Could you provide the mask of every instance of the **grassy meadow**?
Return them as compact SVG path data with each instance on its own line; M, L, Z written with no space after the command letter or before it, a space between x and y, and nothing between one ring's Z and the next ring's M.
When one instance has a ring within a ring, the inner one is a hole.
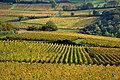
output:
M76 17L77 18L72 17L68 18L70 17L66 18L62 18L56 17L57 18L52 17L54 18L50 18L38 19L31 20L21 21L25 23L30 23L43 25L47 22L49 21L53 21L58 27L59 28L78 28L82 27L86 24L91 23L94 19L94 17L90 17L88 18L80 17L82 18ZM88 20L87 21L87 22L84 21ZM82 24L81 25L81 23L82 23Z

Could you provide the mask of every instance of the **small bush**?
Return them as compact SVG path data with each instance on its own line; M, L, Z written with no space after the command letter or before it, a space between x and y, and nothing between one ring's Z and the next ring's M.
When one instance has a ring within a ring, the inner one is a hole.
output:
M30 19L27 17L23 16L19 16L18 19L20 21Z
M28 26L27 30L33 31L34 30L40 30L40 27L38 26Z

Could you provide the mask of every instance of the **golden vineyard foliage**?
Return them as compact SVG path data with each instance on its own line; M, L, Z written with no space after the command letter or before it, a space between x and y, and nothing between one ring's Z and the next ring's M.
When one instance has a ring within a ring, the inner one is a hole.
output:
M104 48L98 47L92 47L89 49L94 49L92 50L96 51L96 53L111 54L119 54L120 52L120 48L106 48L102 47Z
M60 11L65 4L67 3L63 3L63 5L57 3L58 4L53 11L52 7L51 9L51 4L35 4L37 3L30 4L4 3L7 5L1 5L3 3L0 3L0 18L1 23L10 22L12 23L15 28L19 28L18 34L12 34L1 37L0 44L0 80L120 80L120 39L118 38L114 38L98 36L82 34L75 33L75 32L79 32L80 29L89 24L93 23L98 19L97 15L95 18L94 16L90 17L92 14L92 10L74 11ZM48 32L44 31L30 31L24 30L31 26L35 26L39 30L41 30L41 27L49 21L51 21L55 23L58 27L58 31ZM77 6L77 5L73 3L71 7L72 9L73 5ZM98 10L100 13L104 10ZM68 43L64 43L64 41L68 41ZM62 42L63 40L63 45L60 41ZM36 1L40 1L38 0L33 0ZM9 25L6 27L10 27ZM97 5L99 4L94 4ZM60 7L61 9L58 8Z
M74 41L75 40L79 39L83 39L85 40L81 43L84 44L92 46L108 47L120 47L120 39L118 38L105 37L101 36L88 35L84 34L73 33L63 32L44 32L40 31L42 32L37 32L25 33L12 35L8 36L10 39L19 39L23 40L21 39L26 40L36 40L41 41L39 40L45 41L49 41L64 40L66 39Z
M108 54L100 54L94 51L94 49L88 48L82 46L78 46L58 44L48 43L38 42L32 41L34 42L20 41L0 41L0 59L1 62L11 61L20 62L29 62L34 63L32 62L41 63L59 63L80 64L96 64L101 65L99 64L108 65L106 64L115 65L119 65L120 63L120 53L118 54L112 54L114 55Z
M70 64L72 65L64 64L49 64L33 63L26 63L10 62L0 62L0 79L3 80L120 80L120 66L111 66L107 65L106 67L102 65L96 66L98 65L78 65Z
M20 34L10 35L8 36L10 40L11 39L18 39L22 40L20 39L25 40L37 40L50 41L63 40L68 39L69 40L73 40L71 39L75 37L69 36L64 35L54 34L50 32L38 32L40 33L35 32L33 33L24 33Z

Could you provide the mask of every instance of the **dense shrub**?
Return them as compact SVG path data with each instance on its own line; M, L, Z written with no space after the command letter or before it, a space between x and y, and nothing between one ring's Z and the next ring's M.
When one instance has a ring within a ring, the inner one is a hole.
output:
M94 7L93 3L88 3L86 4L82 4L84 5L80 6L80 9L89 9L94 8Z
M27 17L23 16L19 16L18 19L20 21L30 19Z
M49 21L44 25L42 26L42 30L45 31L56 31L57 29L57 27L55 23L51 21Z
M99 16L100 15L99 11L95 10L93 12L94 17L95 16Z
M10 23L8 23L0 22L0 31L9 31L14 29L13 25Z

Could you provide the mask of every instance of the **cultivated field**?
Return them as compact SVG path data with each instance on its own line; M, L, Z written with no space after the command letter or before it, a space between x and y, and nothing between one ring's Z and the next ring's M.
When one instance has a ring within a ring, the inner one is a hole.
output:
M90 17L93 15L91 15L93 10L70 11L60 11L58 10L62 10L62 6L65 5L71 5L71 7L81 3L62 3L58 5L54 8L51 8L51 4L12 4L0 3L0 32L6 32L0 35L0 80L120 80L120 38L116 38L91 35L83 34L79 33L80 29L95 22L97 19L98 21L99 16ZM57 25L58 29L57 31L42 31L41 27L49 21L51 21ZM35 26L39 27L39 30L35 30L31 31L27 30L28 26ZM104 4L104 0L98 1L94 0L93 2L95 6L96 5L100 4L100 6ZM101 13L103 10L107 9L97 10ZM11 31L13 33L7 34L5 33ZM88 0L85 2L92 2L90 1L92 0ZM14 29L16 28L20 29L17 31ZM24 18L20 20L19 19L20 17ZM12 27L13 29L9 29L9 27ZM72 16L71 13L75 13ZM7 27L9 30L9 31L7 31ZM7 25L5 24L10 23ZM26 18L28 19L23 19Z
M100 65L101 66L93 65L77 65L71 64L73 65L63 64L48 64L32 63L27 63L11 62L0 62L0 76L1 74L0 78L3 80L10 79L22 79L26 80L28 79L45 80L61 80L59 79L65 80L69 79L70 80L80 80L78 79L83 80L83 79L88 80L102 80L104 79L109 80L113 79L118 80L120 79L120 66L109 66L109 65L105 67L106 66Z
M30 40L34 41L32 40L43 41L49 41L64 40L66 39L74 41L78 40L78 42L80 38L80 40L83 39L85 40L80 44L84 44L93 46L108 47L120 47L120 40L119 38L115 38L107 37L97 36L91 35L81 34L70 32L61 32L57 31L59 32L31 32L19 34L11 35L8 36L10 40L11 39L15 39L20 40L18 39L23 40Z
M17 10L34 10L32 11L41 10L52 10L52 5L50 4L18 4L15 6L16 7L12 9Z
M31 24L36 25L42 25L46 23L48 21L53 21L58 27L59 28L71 28L71 29L75 28L79 28L83 27L88 24L92 22L97 18L95 17L81 17L84 16L89 15L89 12L87 11L83 12L79 11L81 12L75 12L73 13L75 14L72 18L70 14L72 13L70 12L63 12L62 17L56 17L56 14L58 14L58 11L28 11L12 10L0 10L0 18L1 18L0 20L3 21L7 21L9 20L14 21L12 23L21 28L27 28L29 24L30 25L33 25ZM44 17L48 16L50 18L43 18L35 19L31 19L23 21L18 21L19 19L18 17L20 16L35 17ZM18 20L16 21L13 20Z
M26 11L12 10L0 10L0 16L50 16L56 14L56 11Z
M11 4L3 3L0 2L0 10L8 10L13 6Z
M40 63L58 63L79 64L86 64L86 65L90 64L94 64L101 65L99 64L108 65L106 64L113 65L119 65L120 63L120 55L119 51L116 55L115 52L113 55L110 51L110 54L107 50L103 49L104 50L109 53L104 53L104 54L93 49L88 47L79 46L67 45L69 44L65 45L61 44L59 45L55 43L55 44L50 43L36 42L19 41L1 41L0 44L1 44L0 47L0 58L1 56L0 62L13 62L11 61L18 62L30 62L35 63L33 62Z
M81 17L80 18L78 17L74 18L74 17L63 18L57 17L58 18L54 17L56 18L52 17L54 18L49 18L39 19L29 20L23 21L21 22L27 23L31 23L38 24L42 25L49 21L53 21L58 27L59 28L78 28L82 27L87 24L92 22L92 20L93 22L95 18L93 17L88 17L90 18L86 17L87 18ZM84 21L88 20L87 21L87 22Z

